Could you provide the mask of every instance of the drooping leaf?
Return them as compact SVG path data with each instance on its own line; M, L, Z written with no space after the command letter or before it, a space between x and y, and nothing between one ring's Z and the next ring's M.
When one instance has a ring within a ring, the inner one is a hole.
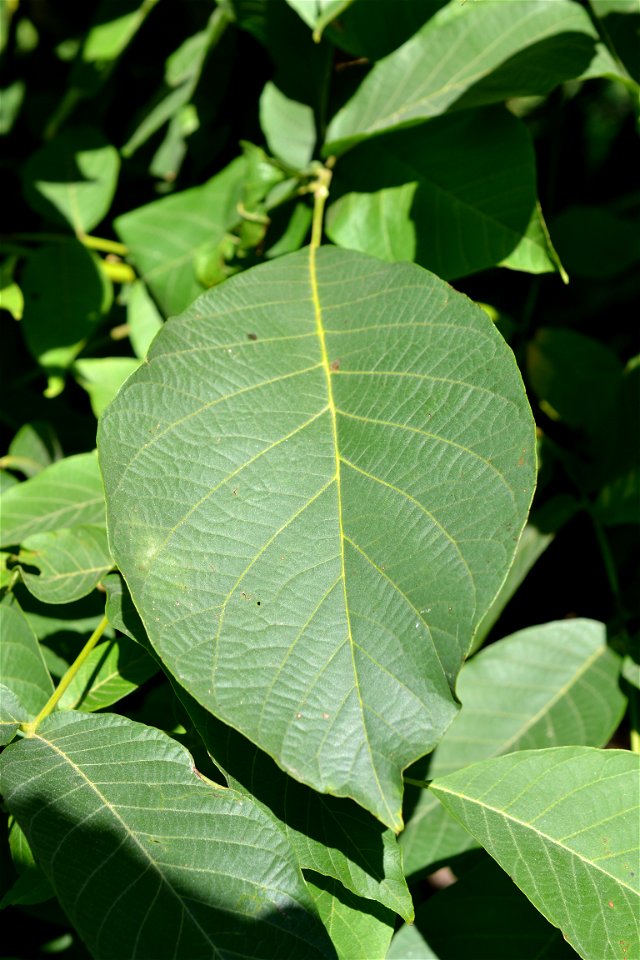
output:
M111 401L124 381L139 366L140 360L130 357L101 357L99 358L85 358L75 361L73 369L76 380L89 394L94 415L98 418Z
M62 389L64 372L73 361L110 307L113 295L112 286L101 269L97 258L78 241L68 241L42 247L29 257L22 275L22 281L25 300L25 311L21 325L28 348L34 357L49 374L50 381L49 395L54 396Z
M290 849L278 825L245 796L204 783L195 773L189 753L161 732L118 716L69 713L47 717L34 736L7 748L0 761L2 791L8 807L23 828L32 849L71 920L95 956L115 960L125 956L157 960L177 956L232 956L241 958L334 956Z
M631 954L640 940L640 888L637 865L640 854L640 758L631 752L580 747L562 747L537 751L527 751L481 762L434 781L430 789L497 861L544 916L562 931L564 937L585 960L612 960Z
M3 496L1 546L21 544L25 538L36 533L69 528L79 525L98 525L104 522L104 496L96 452L71 456L52 464L30 479L14 487Z
M416 123L448 111L500 102L510 97L545 93L564 81L582 73L593 57L597 35L586 11L571 0L521 0L517 3L465 3L452 0L447 6L438 12L406 43L375 65L353 96L332 120L327 133L326 155L340 153L360 140L403 126Z
M99 441L109 509L110 541L152 643L168 669L201 704L273 756L294 777L321 791L354 798L394 830L400 828L401 770L436 744L457 710L449 689L470 642L474 625L488 607L508 568L531 498L534 477L533 424L513 357L484 312L415 265L387 265L359 254L327 248L293 254L229 280L160 331L143 366L127 382L100 422Z
M112 202L118 177L120 162L118 152L97 129L90 127L67 128L50 142L30 156L23 168L23 181L26 199L32 207L50 221L68 226L79 236L90 232L104 217Z
M139 646L129 639L121 637L101 644L93 649L76 674L59 701L59 709L66 710L74 709L90 712L105 708L118 701L136 689L158 671L157 663Z
M454 883L420 905L417 910L415 925L405 925L395 934L386 960L515 960L575 960L576 955L558 930L548 924L532 906L506 874L485 855Z
M30 716L34 716L45 704L53 692L53 684L44 662L38 642L15 597L8 593L0 602L0 633L2 640L0 647L0 677L4 686L10 690L17 702ZM11 701L2 709L16 709L16 704Z
M236 207L241 198L245 169L245 159L238 158L204 185L161 199L123 215L114 222L115 229L127 247L138 269L166 316L173 315L185 309L205 288L196 276L195 259L200 248L221 241L225 234L239 219Z
M357 897L347 891L335 880L305 871L305 878L321 918L332 940L340 960L385 960L393 932L395 919L394 914L377 903Z
M522 247L533 251L520 257L519 266L539 268L543 257L546 270L554 270L544 237L530 238L529 224L536 211L535 161L530 138L523 123L503 109L495 108L439 118L422 127L401 131L362 145L342 158L336 166L337 185L343 195L328 208L326 231L334 243L392 261L413 260L446 278L457 277L496 265Z
M625 709L625 698L619 688L620 658L607 646L605 625L589 620L573 619L525 629L491 645L467 663L460 675L457 691L463 707L434 753L429 768L429 778L441 776L483 759L519 750L576 744L599 747L606 744L617 728ZM431 791L422 790L401 839L406 874L416 873L470 846L470 838L437 801Z
M57 604L70 603L87 595L92 591L105 573L114 566L109 550L105 526L79 525L70 529L54 530L33 534L23 540L18 560L21 566L21 576L26 587L36 598L46 603Z

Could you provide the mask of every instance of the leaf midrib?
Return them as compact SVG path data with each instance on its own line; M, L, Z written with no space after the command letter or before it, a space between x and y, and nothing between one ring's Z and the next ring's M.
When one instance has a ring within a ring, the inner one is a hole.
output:
M398 825L398 817L390 808L380 782L366 728L365 712L356 663L346 584L345 549L345 536L343 524L343 517L341 483L341 458L338 440L337 423L337 410L334 398L330 363L322 315L317 274L316 257L317 249L313 242L309 248L309 267L311 294L317 335L320 347L321 361L327 387L327 403L331 420L331 426L335 466L335 478L337 497L337 506L340 547L340 558L343 595L354 681L371 769L380 797L389 817L388 825Z

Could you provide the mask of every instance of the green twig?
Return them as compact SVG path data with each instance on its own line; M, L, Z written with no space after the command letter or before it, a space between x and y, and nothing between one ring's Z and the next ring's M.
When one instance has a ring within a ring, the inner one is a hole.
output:
M70 666L60 681L57 687L45 705L33 721L22 724L21 728L27 737L33 736L39 725L55 708L58 702L93 649L101 638L108 625L108 618L104 616L74 662Z

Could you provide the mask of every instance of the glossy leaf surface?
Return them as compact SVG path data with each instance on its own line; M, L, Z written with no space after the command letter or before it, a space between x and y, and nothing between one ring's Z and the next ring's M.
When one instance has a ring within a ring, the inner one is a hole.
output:
M245 796L203 783L194 770L191 757L180 745L158 731L115 715L91 716L69 713L47 718L36 735L8 748L0 761L2 791L63 906L95 957L111 960L127 957L150 960L178 957L299 958L334 957L327 935L315 916L313 904L288 845L279 827Z
M631 957L640 939L640 885L637 866L640 853L640 757L627 751L564 747L539 751L528 751L482 762L433 781L430 789L497 861L544 916L561 930L566 939L585 960L615 960L625 953Z
M477 623L504 578L529 506L534 478L533 424L513 357L484 312L414 265L387 265L362 255L326 248L314 255L305 250L231 279L160 331L145 363L122 389L101 420L99 445L109 507L110 541L154 648L177 679L202 705L251 739L296 778L322 791L354 798L393 829L400 829L401 769L434 746L456 713L450 688Z

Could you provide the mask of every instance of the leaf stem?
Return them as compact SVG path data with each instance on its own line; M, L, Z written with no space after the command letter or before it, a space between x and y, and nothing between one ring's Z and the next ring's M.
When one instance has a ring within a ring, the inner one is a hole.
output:
M403 779L403 784L408 785L416 786L421 788L426 789L430 786L431 780L420 780L405 776Z
M324 209L329 193L329 188L332 177L332 169L335 163L335 157L329 157L325 165L318 165L316 172L316 177L311 186L309 191L313 193L314 199L314 205L312 227L311 248L316 249L321 245Z
M39 725L54 709L80 668L100 639L108 625L108 618L104 616L75 660L65 673L51 696L34 720L21 725L21 728L27 737L33 736Z
M86 234L82 234L77 237L85 247L107 253L112 253L121 256L125 256L128 252L126 246L119 242Z

